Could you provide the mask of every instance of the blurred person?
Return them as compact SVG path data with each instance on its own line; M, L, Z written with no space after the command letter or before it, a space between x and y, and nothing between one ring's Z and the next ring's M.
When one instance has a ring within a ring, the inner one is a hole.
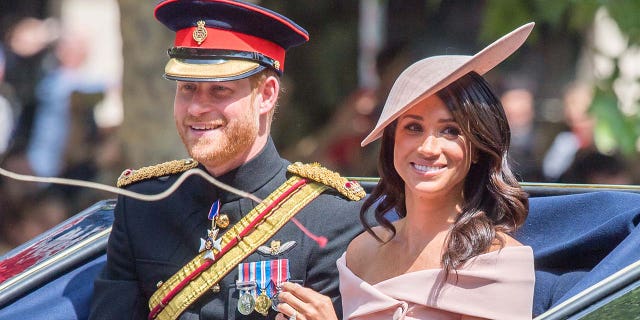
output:
M50 177L59 176L65 169L65 151L68 145L70 137L70 129L73 125L72 98L74 92L81 93L99 93L105 91L105 84L101 82L89 81L80 74L80 69L86 61L88 50L87 38L78 34L65 34L56 42L54 51L57 61L57 65L49 71L39 83L36 89L37 105L30 139L26 150L27 158L32 169L37 176ZM84 118L78 120L83 122L88 120Z
M2 91L0 91L0 157L4 154L9 144L14 128L15 124L14 111L8 99L4 95ZM6 62L4 48L0 42L0 87L2 87L4 83L4 77Z
M601 184L624 185L631 185L637 182L634 175L624 158L617 154L608 155L591 148L579 150L576 154L575 158L571 165L563 174L559 179L560 182L565 182L585 184Z
M589 84L576 82L568 85L563 94L563 107L565 122L568 128L568 130L559 133L554 139L543 159L543 173L546 180L550 182L559 182L563 174L567 171L574 161L577 153L581 150L595 150L594 139L594 135L595 119L589 113L590 104L593 98L593 89Z
M377 174L375 160L379 145L375 143L364 148L360 146L360 142L366 135L368 130L373 124L394 81L400 73L410 62L410 49L407 42L389 43L376 55L376 70L378 78L378 85L374 88L358 88L351 93L339 104L329 120L317 133L302 140L294 148L299 149L306 159L320 162L347 175L356 176L372 176Z
M35 93L37 85L44 75L46 62L51 52L51 45L58 37L59 29L57 21L51 18L45 20L32 17L23 17L11 26L6 34L6 69L5 80L9 87L0 88L4 96L8 98L14 107L14 116L17 120L10 148L23 151L28 143L34 116L37 108Z
M542 158L546 148L544 144L546 140L541 132L540 125L536 120L535 99L535 90L532 81L515 77L509 77L505 82L504 88L500 98L511 129L511 142L509 158L509 162L514 172L521 181L543 181L542 170Z

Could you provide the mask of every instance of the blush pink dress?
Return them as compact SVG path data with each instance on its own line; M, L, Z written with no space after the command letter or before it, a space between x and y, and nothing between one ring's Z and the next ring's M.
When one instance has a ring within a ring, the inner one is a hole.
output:
M340 289L342 297L344 319L370 320L449 319L460 319L462 314L491 319L531 319L535 276L532 249L527 246L518 246L505 248L475 257L458 270L457 283L447 282L434 297L437 278L442 276L441 269L429 269L407 273L372 285L359 278L347 267L344 253L337 262L340 278ZM456 275L452 274L449 279L455 279Z

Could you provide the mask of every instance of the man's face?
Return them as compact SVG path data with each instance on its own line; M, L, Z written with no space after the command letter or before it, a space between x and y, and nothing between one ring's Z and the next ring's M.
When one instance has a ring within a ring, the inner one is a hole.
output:
M202 163L214 174L220 174L228 171L242 164L247 160L250 150L256 139L259 129L259 113L255 105L253 90L249 78L235 81L223 82L177 82L177 87L174 104L174 116L178 132L191 157Z

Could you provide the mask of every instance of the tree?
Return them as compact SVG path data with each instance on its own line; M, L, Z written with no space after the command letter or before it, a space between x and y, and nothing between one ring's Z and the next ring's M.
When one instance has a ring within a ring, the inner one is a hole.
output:
M640 94L630 97L631 101L621 101L620 86L625 84L639 91L638 74L632 80L620 67L625 57L618 54L607 54L594 41L594 23L602 19L603 11L614 20L624 36L624 49L636 52L634 57L640 57L637 52L640 41L640 20L636 17L640 9L640 1L609 1L587 0L577 1L563 0L559 1L543 0L487 0L484 12L484 20L481 36L486 39L493 39L528 21L534 21L538 24L532 39L538 42L550 39L580 39L578 44L584 54L590 57L607 58L613 67L607 74L594 76L595 94L589 111L597 118L596 135L596 142L599 148L606 152L616 149L631 157L638 155L637 149L640 133L639 102ZM556 65L572 65L568 60ZM546 46L552 47L548 42Z

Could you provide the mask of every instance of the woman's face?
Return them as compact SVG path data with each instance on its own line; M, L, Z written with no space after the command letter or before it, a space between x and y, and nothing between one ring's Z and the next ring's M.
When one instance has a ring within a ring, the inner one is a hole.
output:
M448 196L461 197L465 178L469 170L472 155L469 143L443 101L435 95L422 101L407 111L398 118L395 135L394 162L394 167L405 183L405 191L407 195L413 195L421 197Z

